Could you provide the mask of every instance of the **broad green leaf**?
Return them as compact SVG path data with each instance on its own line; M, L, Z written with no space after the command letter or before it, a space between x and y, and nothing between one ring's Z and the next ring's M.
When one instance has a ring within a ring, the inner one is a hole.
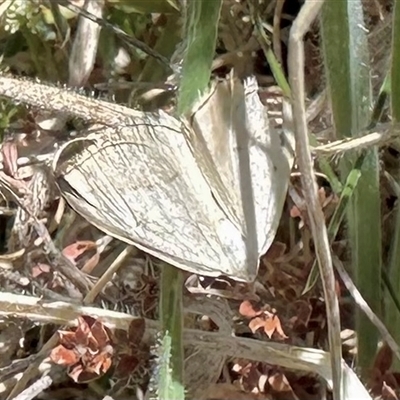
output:
M185 47L182 65L180 84L178 99L178 110L179 114L183 114L191 108L208 86L211 73L211 67L214 55L217 35L218 24L222 2L222 0L197 0L195 1L189 1L187 5L184 38L184 47Z
M177 3L171 0L109 0L107 1L112 4L116 7L127 13L139 13L143 14L158 13L177 13L179 9Z
M397 205L396 216L396 221L394 229L390 251L389 263L387 273L387 280L390 285L388 289L389 294L386 305L387 305L386 325L390 332L398 343L400 342L400 315L397 302L397 298L390 296L391 293L398 294L400 290L400 211ZM396 0L393 15L392 59L391 69L388 81L388 89L391 93L391 107L393 122L400 122L400 48L399 44L400 38L400 1ZM386 272L384 270L384 279Z
M326 2L323 8L321 26L323 51L332 107L334 123L337 135L344 137L355 136L368 125L371 118L370 108L371 104L370 63L368 45L362 10L362 2L358 0L337 0ZM379 162L377 148L365 152L364 166L347 213L353 271L356 283L363 296L377 314L381 314L380 308L381 232L379 174ZM376 351L377 339L376 330L364 316L357 315L357 327L359 334L359 362L361 367L368 367ZM350 154L343 157L340 166L343 181L352 171L356 158L355 154Z
M154 50L169 59L170 59L180 39L181 28L179 19L172 15L168 16L167 22L154 48ZM156 60L153 57L149 57L140 75L140 80L144 82L152 82L161 81L165 76L168 71Z

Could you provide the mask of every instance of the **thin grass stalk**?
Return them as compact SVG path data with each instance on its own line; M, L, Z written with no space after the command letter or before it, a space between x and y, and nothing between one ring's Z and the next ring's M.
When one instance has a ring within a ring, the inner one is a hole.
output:
M165 263L162 267L161 284L160 315L162 330L162 335L159 352L158 367L158 379L159 377L157 392L158 399L175 399L180 400L185 398L184 377L183 365L184 361L184 354L182 332L183 334L183 306L182 301L183 273L178 269Z
M359 179L361 175L361 168L364 160L364 156L360 156L355 165L353 170L349 174L343 189L340 194L340 198L335 211L328 225L328 235L330 243L333 242L345 217L346 211ZM310 271L303 293L304 294L311 290L317 282L320 275L317 263L317 260L315 260Z

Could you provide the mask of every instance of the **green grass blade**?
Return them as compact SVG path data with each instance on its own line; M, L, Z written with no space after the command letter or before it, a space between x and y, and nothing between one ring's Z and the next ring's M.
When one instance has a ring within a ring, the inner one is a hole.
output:
M340 197L339 202L328 226L328 235L330 243L332 243L336 236L340 226L345 216L351 198L361 175L361 167L365 157L362 155L357 159L356 163L348 176ZM317 282L320 275L316 259L312 267L302 294L305 294L313 288Z
M399 96L400 92L400 48L399 44L400 36L400 7L399 0L395 0L395 5L393 15L393 31L392 54L391 77L390 81L391 87L391 100L392 116L398 123L400 120L400 100Z
M178 99L178 113L183 114L189 110L196 101L201 93L208 87L211 71L211 66L215 51L215 46L217 37L218 23L220 15L222 0L198 0L194 1L189 1L187 7L185 43L186 48L183 60L182 67Z
M163 30L163 34L159 38L154 48L157 52L169 60L180 40L179 34L181 29L178 19L173 15L169 15L167 18L167 22ZM158 61L153 58L148 58L144 67L140 75L140 81L145 82L155 82L160 81L166 77L168 72Z
M370 65L368 45L363 17L361 0L336 0L325 2L323 9L321 23L323 53L329 86L334 121L337 133L346 136L355 136L366 126L371 119L370 107L371 103ZM365 151L365 157L362 173L355 188L347 214L347 218L355 282L363 296L377 315L381 315L380 303L382 299L380 291L381 267L381 224L380 205L379 164L377 148ZM367 368L375 354L378 337L375 328L363 315L357 313L359 367ZM350 174L355 162L355 156L346 154L340 162L341 175L343 180Z
M386 325L389 331L393 336L398 344L400 341L400 315L396 301L397 300L391 293L399 293L400 289L400 215L399 206L397 204L396 219L390 251L388 269L387 273L389 282L391 283L391 287L387 287L388 293L386 304ZM400 35L400 1L396 0L393 15L392 61L389 83L390 84L392 117L394 122L400 122L400 49L399 45Z
M391 88L391 77L389 73L385 78L385 79L380 90L380 92L372 113L371 123L368 128L372 129L377 125L381 118L383 114L385 105L387 99L390 94Z
M269 65L271 69L273 75L278 85L283 92L284 96L290 98L290 87L282 67L276 57L271 47L271 40L265 32L262 23L261 19L256 10L254 10L254 14L256 14L254 18L257 31L260 38L259 42Z
M220 12L222 1L197 0L188 2L184 35L186 41L183 59L177 106L178 116L189 112L201 93L207 89L210 80L212 60L214 56ZM178 400L183 400L185 391L184 384L184 373L183 368L184 358L182 332L183 326L183 308L182 301L183 275L181 271L169 265L164 265L162 270L160 312L163 336L162 343L162 355L160 359L164 360L158 387L158 399L163 400L171 399Z
M395 288L391 281L391 279L388 273L384 268L382 271L382 280L386 287L389 294L391 298L390 300L394 303L394 307L397 309L397 313L400 313L400 301L398 293ZM389 328L387 329L390 330L392 324L388 323L385 325ZM398 340L395 341L398 343Z

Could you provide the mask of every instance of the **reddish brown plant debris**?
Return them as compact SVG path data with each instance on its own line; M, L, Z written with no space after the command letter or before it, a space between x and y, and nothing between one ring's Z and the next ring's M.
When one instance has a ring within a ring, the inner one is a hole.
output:
M277 316L275 312L271 312L260 308L255 308L251 302L246 300L241 303L239 310L239 313L246 318L251 319L248 326L254 334L258 329L263 328L268 337L271 338L275 333L275 338L282 340L288 338L283 331L279 317Z
M318 189L319 202L322 208L326 217L329 218L333 210L327 210L329 205L336 200L333 194L327 196L326 191L323 186ZM299 217L304 221L308 220L307 219L305 203L297 204L292 207L290 211L290 217L295 218Z
M1 149L4 172L8 175L12 177L17 179L18 167L17 162L18 156L18 152L17 145L13 142L9 141L5 141L2 145Z
M399 399L394 390L384 382L383 381L382 390L382 400L399 400Z
M219 400L233 399L238 400L272 400L272 398L266 395L262 394L249 393L242 390L236 386L232 384L226 383L219 383L210 386L206 391L204 398L208 399Z
M32 267L31 274L33 278L36 278L44 274L50 274L51 272L51 267L47 264L42 263L38 263Z
M279 262L281 257L286 253L287 248L286 244L281 242L276 241L272 243L265 256L266 259L271 262Z
M72 331L59 331L59 345L52 350L50 357L54 363L68 367L68 374L75 382L80 383L89 381L97 378L103 375L110 367L112 362L113 348L110 337L110 333L100 320L87 316L82 316L78 318L78 327Z
M257 301L261 300L255 292L255 286L251 283L237 282L227 277L220 277L216 278L204 277L192 274L185 280L185 285L189 292L195 294L213 295L224 298L242 300L245 298Z
M141 343L145 330L145 323L143 318L135 318L130 324L128 332L121 330L117 330L114 332L114 336L119 357L116 366L114 376L118 379L126 378L133 373L138 366L141 360L145 358L145 357L140 348Z
M289 304L287 313L290 315L289 322L292 331L299 333L306 333L308 330L308 325L312 312L312 308L309 302L305 300L299 299Z
M72 262L80 268L84 273L90 274L97 265L100 259L100 256L97 250L97 246L95 242L91 241L78 241L71 244L64 248L62 252L64 256L68 258Z
M268 378L269 390L272 393L284 393L285 399L290 400L298 400L298 399L291 386L287 378L283 373L279 372L275 372L270 374Z
M60 274L54 273L53 269L47 264L40 262L32 266L31 271L31 275L36 281L41 283L45 288L50 289L56 292L62 292L65 287L63 279Z
M237 387L244 391L248 392L257 393L264 393L265 385L267 377L263 370L264 369L262 364L257 362L252 362L247 360L241 359L237 359L232 366L232 370L237 377L234 381Z
M264 363L254 362L242 359L236 359L231 368L233 375L233 382L236 387L245 392L260 396L255 398L265 398L262 396L272 396L270 398L274 399L299 400L287 376L281 371L275 367L269 365Z
M395 392L400 386L399 374L390 371L393 361L393 352L385 342L378 352L375 359L370 373L368 386L369 386L373 395L378 396L382 396L382 398L397 399Z

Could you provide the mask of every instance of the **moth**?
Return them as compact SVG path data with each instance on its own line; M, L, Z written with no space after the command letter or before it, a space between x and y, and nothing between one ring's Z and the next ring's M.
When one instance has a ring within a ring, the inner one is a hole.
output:
M88 99L75 93L36 83L0 76L0 94L35 106L43 98L49 99L53 110L70 113L88 120L88 110L95 110L97 126L93 131L65 143L57 151L52 162L52 170L62 194L73 209L99 229L164 261L189 272L210 277L224 275L240 281L253 281L256 277L260 256L265 253L274 239L284 203L293 158L291 128L278 132L270 127L266 110L260 100L255 76L242 81L232 76L226 80L213 83L210 89L199 101L189 115L179 119L164 112L146 113L99 100Z

